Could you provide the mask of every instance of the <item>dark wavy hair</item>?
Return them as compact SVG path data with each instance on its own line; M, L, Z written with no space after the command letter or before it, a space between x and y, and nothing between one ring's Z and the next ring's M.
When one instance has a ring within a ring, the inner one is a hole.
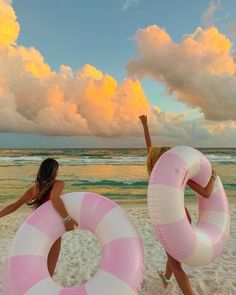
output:
M35 180L36 194L33 200L32 200L28 202L26 204L35 209L37 208L45 202L55 182L59 165L57 161L55 159L51 158L46 158L41 164L38 171L37 176Z

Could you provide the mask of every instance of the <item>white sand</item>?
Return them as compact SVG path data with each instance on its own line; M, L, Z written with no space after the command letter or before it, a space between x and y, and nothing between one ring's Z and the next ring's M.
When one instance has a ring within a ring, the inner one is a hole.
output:
M99 251L99 244L93 234L83 230L77 229L73 232L66 233L63 237L63 241L62 248L55 274L53 280L66 287L78 286L91 278L95 273L98 268L100 256ZM189 276L196 294L203 295L219 295L224 294L231 295L236 294L236 203L231 201L231 232L230 237L221 256L209 265L204 267L191 268L187 266L184 267ZM142 240L145 251L145 272L144 279L140 293L142 295L171 294L169 295L181 294L175 281L174 276L166 291L162 288L162 284L157 274L157 269L164 269L166 260L165 253L158 241L155 240L154 233L148 217L147 209L143 206L137 206L131 209L130 205L125 207L137 228ZM9 245L17 229L30 212L29 211L19 211L5 217L0 220L0 273L2 273L3 264L7 251ZM197 208L195 203L189 206L193 221L197 219ZM2 288L2 277L1 275L0 286L0 295Z

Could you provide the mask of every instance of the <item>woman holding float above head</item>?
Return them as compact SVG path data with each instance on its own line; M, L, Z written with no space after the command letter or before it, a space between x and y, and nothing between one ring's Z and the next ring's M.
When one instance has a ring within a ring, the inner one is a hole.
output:
M26 203L26 204L35 209L36 209L49 200L51 200L53 206L64 221L65 230L69 231L74 229L74 226L78 226L78 223L69 216L67 211L60 197L62 193L64 186L64 182L56 179L58 173L58 169L59 165L57 161L51 158L46 158L41 164L38 171L37 176L35 180L35 185L29 188L23 195L23 196L16 201L0 211L0 218L5 216L13 212ZM51 276L53 275L59 255L60 251L61 243L61 238L56 240L51 249L48 256L48 269Z
M172 274L173 273L183 294L190 295L194 294L190 281L187 276L182 267L180 262L173 258L170 254L166 252L168 259L166 264L166 268L165 272L159 272L159 275L162 280L164 288L167 288L169 282ZM152 143L149 131L147 120L147 116L142 114L139 118L141 121L143 126L146 143L148 153L147 160L147 169L149 176L150 176L154 166L160 157L166 152L172 148L164 146L160 148L152 147ZM209 181L205 187L203 187L191 180L188 180L187 185L200 195L205 198L209 198L213 190L216 174L214 170L212 170L212 174ZM191 222L191 218L188 210L185 206L185 213L190 224Z

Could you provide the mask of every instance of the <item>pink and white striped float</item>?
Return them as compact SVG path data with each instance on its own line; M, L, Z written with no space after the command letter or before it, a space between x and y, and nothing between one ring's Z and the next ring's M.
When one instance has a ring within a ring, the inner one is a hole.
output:
M134 227L129 217L122 208L112 201L95 193L78 192L65 194L61 196L66 207L70 215L80 224L80 228L89 230L95 234L101 244L101 260L99 269L93 278L83 285L77 288L65 288L56 284L49 274L47 266L47 258L49 251L55 240L62 236L65 232L64 226L61 218L54 209L50 201L38 208L22 225L17 232L12 243L5 266L3 281L3 295L40 295L44 294L57 295L96 295L100 294L105 295L137 295L143 278L143 249L142 244Z
M211 165L207 158L197 150L193 148L185 146L179 146L169 150L160 157L153 169L149 180L148 193L148 205L150 218L154 226L156 235L160 242L168 253L177 260L189 265L194 266L206 265L220 255L229 235L230 218L228 201L223 186L219 177L217 175L212 194L208 199L197 195L199 207L199 218L196 227L190 224L186 216L184 204L184 192L187 181L190 179L204 187L206 186L211 176L212 170Z

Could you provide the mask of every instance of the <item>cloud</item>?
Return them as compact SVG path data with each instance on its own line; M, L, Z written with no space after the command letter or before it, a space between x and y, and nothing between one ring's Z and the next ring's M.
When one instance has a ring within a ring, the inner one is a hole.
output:
M232 35L235 36L236 36L236 22L234 22L231 26L230 30Z
M141 1L139 0L124 0L122 4L122 5L121 9L124 10L126 10L131 7L136 5Z
M214 25L214 16L217 10L220 6L221 5L221 1L219 0L212 0L209 4L207 8L203 13L201 19L201 23L202 23L204 27L209 27Z
M150 130L153 137L153 145L161 146L162 145L186 145L198 147L208 146L211 147L215 147L219 146L230 147L235 146L236 142L236 122L231 120L227 121L217 122L209 120L205 120L204 118L188 119L189 113L187 112L182 112L178 114L162 111L158 107L155 111L155 107L152 111L157 123L155 125L151 125Z
M139 128L137 120L139 114L143 112L149 112L149 105L145 96L141 85L138 80L128 79L119 84L112 76L105 75L90 65L86 65L78 71L74 72L68 67L62 66L58 73L53 72L43 62L40 64L37 58L39 53L35 53L36 60L30 59L24 60L19 53L17 49L11 49L11 55L7 55L0 63L3 64L5 69L1 68L0 120L0 130L55 135L91 135L114 136L126 134L132 134L138 131ZM8 64L12 65L9 70Z
M236 107L236 65L234 57L231 52L232 45L230 41L214 27L205 29L197 28L193 34L186 35L179 44L175 44L167 32L163 29L154 25L137 31L136 35L136 39L139 50L139 56L128 63L126 67L130 76L139 78L150 77L164 84L169 94L174 94L178 100L193 108L199 107L206 119L218 121L231 120L236 120L236 112L234 111Z
M3 2L5 2L7 4L12 4L13 2L13 0L3 0Z
M7 132L61 136L84 136L88 139L94 137L107 137L103 142L108 142L110 137L115 142L119 142L119 135L127 139L133 136L143 137L143 133L138 117L142 114L148 114L150 130L154 137L158 136L158 144L169 144L210 145L222 142L222 136L227 137L227 143L235 142L236 137L235 114L235 63L230 53L232 43L214 28L203 30L199 28L192 34L184 37L180 44L174 44L168 32L154 25L137 32L136 38L140 53L139 57L128 63L127 68L131 76L119 82L113 77L88 64L76 70L62 64L58 72L53 71L36 48L20 46L16 43L20 28L14 11L8 2L0 0L0 25L3 29L0 33L0 132ZM146 97L139 78L148 76L165 84L170 95L175 95L179 100L188 104L193 109L179 113L169 113L161 110L158 104L151 108ZM232 119L226 122L219 120ZM212 122L217 119L221 122ZM210 120L205 120L204 115Z
M20 27L16 19L17 19L14 11L11 5L9 5L8 1L6 1L0 0L0 29L1 27L0 34L0 48L4 45L9 45L14 44L17 39L19 32Z
M44 60L44 58L38 50L32 47L17 46L16 43L20 28L17 22L15 13L12 7L4 1L0 0L0 24L2 29L0 35L0 132L13 132L32 133L52 135L83 135L108 136L112 137L127 134L137 134L140 129L138 117L142 112L149 113L150 107L139 80L133 79L126 79L119 84L112 76L103 73L91 65L88 64L74 72L69 66L61 65L59 72L54 72Z

